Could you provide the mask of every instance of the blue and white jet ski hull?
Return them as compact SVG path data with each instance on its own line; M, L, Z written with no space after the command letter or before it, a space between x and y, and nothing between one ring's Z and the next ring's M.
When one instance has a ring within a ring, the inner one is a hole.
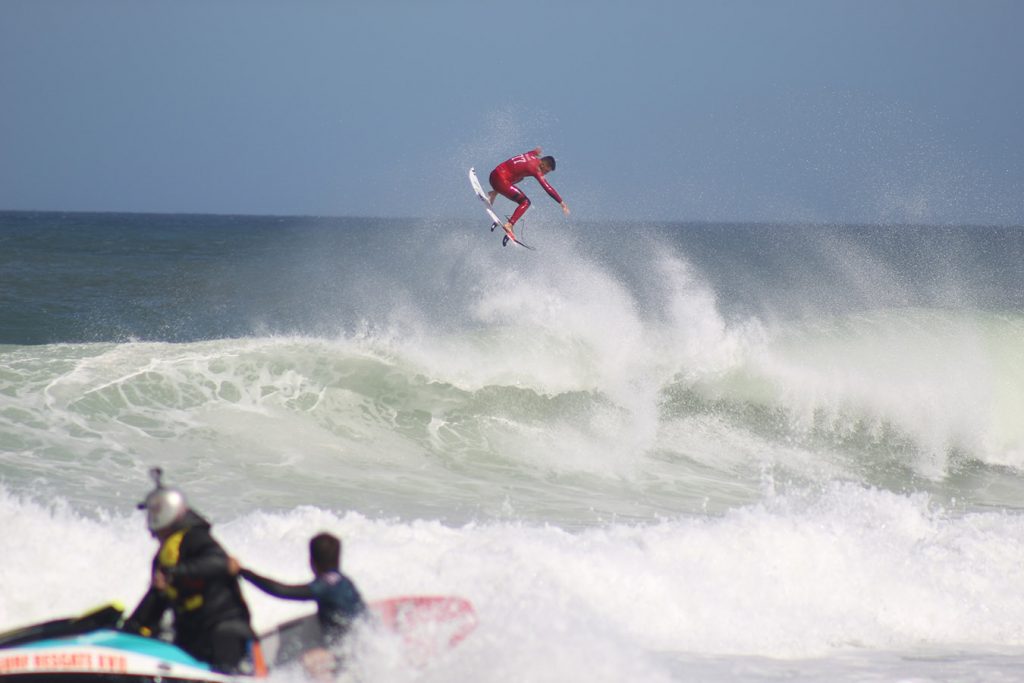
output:
M208 665L197 660L173 644L111 629L100 629L89 633L39 640L13 646L0 648L0 683L113 683L182 682L225 683L238 679L212 671Z

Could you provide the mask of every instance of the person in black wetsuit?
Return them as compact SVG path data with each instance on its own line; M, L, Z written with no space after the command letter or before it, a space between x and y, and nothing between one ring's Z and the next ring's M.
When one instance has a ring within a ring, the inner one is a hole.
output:
M230 571L240 575L268 594L279 598L291 600L311 600L317 602L317 615L322 635L322 644L335 645L348 631L354 621L366 612L366 606L358 590L351 580L340 571L342 543L337 537L327 533L319 533L311 539L309 545L309 562L314 575L313 581L304 584L294 585L283 584L242 567L235 558L230 558Z
M150 472L157 486L138 507L146 510L148 529L161 544L153 560L151 586L124 626L125 630L151 635L157 631L165 610L174 609L174 643L196 658L210 664L216 670L234 674L247 656L249 642L256 637L250 625L250 612L243 598L237 577L229 573L228 555L210 533L210 523L190 509L181 491L161 485L161 469L155 468Z

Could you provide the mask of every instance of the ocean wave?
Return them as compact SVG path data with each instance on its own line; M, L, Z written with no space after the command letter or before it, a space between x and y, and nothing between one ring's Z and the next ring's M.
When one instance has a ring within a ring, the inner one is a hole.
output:
M209 478L211 487L229 480L235 466L258 472L244 498L292 505L297 495L276 493L281 472L326 497L331 481L371 506L371 498L352 491L375 479L408 509L424 512L423 490L466 503L462 514L501 515L499 506L476 503L456 491L461 484L492 502L521 484L536 511L551 505L574 509L569 491L579 492L586 517L728 507L759 498L766 474L803 484L844 478L898 490L919 487L983 503L1002 502L1000 490L1017 491L1018 474L1024 467L1024 428L1017 418L1024 407L1023 319L1015 315L911 309L878 311L772 328L750 324L718 327L707 347L659 345L661 352L605 368L607 357L620 351L529 325L530 345L513 359L494 338L508 338L504 326L441 338L360 335L344 338L266 337L176 344L143 342L0 348L0 440L6 477L80 476L85 492L101 488L96 472L111 463L123 482L155 461L173 462L186 480ZM992 488L992 479L1006 479L1013 485ZM440 356L439 349L457 349L451 357ZM640 333L635 344L649 345Z
M845 652L903 650L924 647L1017 647L1024 606L1014 579L1024 541L1021 516L995 512L952 514L923 494L904 495L838 482L817 491L790 491L718 516L684 516L637 524L614 523L572 531L552 525L501 520L455 525L423 520L409 521L303 506L287 510L213 516L215 535L246 564L291 582L307 578L306 545L311 534L327 529L345 539L345 568L369 600L404 594L458 594L474 602L481 624L452 666L470 668L457 678L489 680L495 666L530 674L564 656L559 666L587 670L595 657L613 667L597 680L615 680L613 673L664 671L665 655L691 653L779 657L812 657ZM58 495L36 500L0 488L0 520L25 531L10 539L5 551L13 566L46 568L44 573L8 571L0 604L0 628L81 611L113 598L132 606L145 590L148 563L155 546L146 533L141 512L112 513L98 520L71 510ZM246 586L257 628L265 628L309 608L271 598ZM206 512L208 499L194 494L193 503Z

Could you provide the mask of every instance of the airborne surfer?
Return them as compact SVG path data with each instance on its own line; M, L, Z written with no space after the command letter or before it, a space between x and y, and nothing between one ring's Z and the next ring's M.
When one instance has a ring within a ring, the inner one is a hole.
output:
M521 181L528 176L533 176L540 184L552 199L559 203L565 215L570 213L569 209L558 193L547 181L544 176L557 168L555 160L552 156L540 157L541 147L508 159L493 169L489 176L489 181L492 189L488 194L488 200L492 206L498 193L516 203L517 207L507 222L502 225L508 235L503 240L503 245L507 243L510 235L514 235L514 226L531 204L529 199L515 184Z

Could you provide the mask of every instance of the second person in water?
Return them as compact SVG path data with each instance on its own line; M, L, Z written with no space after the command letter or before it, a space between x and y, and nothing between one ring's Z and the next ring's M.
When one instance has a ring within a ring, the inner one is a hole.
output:
M311 582L293 585L281 583L241 566L236 558L229 558L229 571L244 578L268 594L282 599L315 601L317 605L317 615L323 637L323 645L331 645L336 643L348 632L354 620L366 613L366 606L356 586L340 569L342 545L340 539L328 533L319 533L309 541L309 561L314 577Z

